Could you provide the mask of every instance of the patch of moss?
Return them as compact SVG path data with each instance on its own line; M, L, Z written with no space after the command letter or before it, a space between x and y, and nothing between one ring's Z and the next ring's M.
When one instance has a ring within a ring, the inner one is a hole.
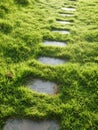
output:
M10 33L11 32L13 27L12 27L11 23L7 22L9 21L4 20L0 20L0 31L6 34Z
M97 21L98 4L98 0L86 0L88 1L80 0L75 1L71 0L57 0L42 0L34 1L34 5L32 0L17 0L1 0L2 4L0 9L1 13L0 26L0 130L3 130L3 127L8 118L14 117L19 118L27 118L35 120L54 119L58 121L62 130L97 130L98 128L97 108L98 88L98 54ZM37 93L30 90L25 82L36 78L52 81L58 83L58 94L54 96L42 94ZM62 65L58 66L51 66L42 64L37 61L38 56L53 57L64 59L68 61ZM62 41L66 43L66 47L62 47L44 46L44 40ZM76 12L70 12L74 15L70 17L63 17L59 15L59 12L65 13L71 13L62 10L61 9L62 5L64 7L72 7L76 8ZM70 25L61 25L57 23L56 19L59 19L65 21L67 20L73 23ZM68 30L71 34L61 34L57 32L51 32L54 30Z
M22 5L26 5L25 6L31 3L30 2L29 0L14 0L16 4Z

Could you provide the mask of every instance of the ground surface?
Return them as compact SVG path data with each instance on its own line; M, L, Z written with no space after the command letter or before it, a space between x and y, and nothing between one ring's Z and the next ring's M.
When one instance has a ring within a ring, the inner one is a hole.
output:
M57 120L62 130L98 130L98 65L98 0L22 0L1 0L0 3L0 130L2 130L4 125L8 118L21 118L37 120L42 120L46 119ZM58 94L54 96L50 95L40 94L31 90L26 86L26 82L30 79L35 79L35 78L52 81L57 83L59 87ZM68 60L68 62L62 65L58 66L53 66L45 65L37 61L39 56L52 57ZM44 46L43 41L46 40L61 41L67 43L66 47L62 47ZM59 14L62 13L66 13L66 11L60 9L63 7L73 7L77 10L73 12L74 16L69 17L64 17ZM69 30L71 34L63 34L51 32L54 30ZM68 25L59 24L56 20L65 20L73 23Z

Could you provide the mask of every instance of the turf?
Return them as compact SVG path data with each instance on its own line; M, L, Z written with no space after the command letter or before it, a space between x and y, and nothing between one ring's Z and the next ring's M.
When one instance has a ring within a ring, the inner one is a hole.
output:
M22 119L27 118L35 120L53 119L58 121L60 126L61 130L98 130L98 1L96 0L55 0L1 0L0 3L0 130L3 130L4 125L8 118L20 118ZM58 94L53 96L44 94L40 94L29 89L25 82L32 78L33 79L37 78L52 81L57 83L59 87ZM63 59L67 59L68 62L62 65L58 66L51 66L40 63L36 60L39 56L43 56L54 57ZM44 40L62 41L67 43L67 47L46 47L42 44ZM61 7L73 7L77 10L73 12L74 16L70 17L63 17L59 15L67 11L61 10ZM52 30L69 30L70 34L64 35L57 33L53 33ZM55 21L58 20L65 20L73 22L71 25L61 25Z

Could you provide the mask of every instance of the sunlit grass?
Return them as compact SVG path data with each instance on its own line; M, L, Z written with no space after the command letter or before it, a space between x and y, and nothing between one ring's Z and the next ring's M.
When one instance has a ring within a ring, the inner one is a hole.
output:
M36 0L38 1L30 0L1 0L0 3L0 130L2 130L5 123L8 118L28 118L36 120L53 119L58 120L61 130L97 130L98 128L97 122L98 122L97 106L98 82L98 27L98 19L97 15L98 11L98 0L58 0ZM42 94L37 93L32 91L26 86L26 81L30 79L39 78L45 80L49 80L55 82L59 85L59 92L57 95L53 96ZM67 63L55 67L43 64L38 62L37 59L39 56L43 56L59 58L67 60ZM43 41L45 40L61 41L66 42L67 46L65 47L58 47L44 46ZM61 10L61 7L72 7L76 8L76 11L72 12L73 16L69 17L63 17L58 14L61 13L68 12ZM56 20L71 21L73 25L62 25L58 24ZM69 30L71 34L61 34L52 32L52 30Z

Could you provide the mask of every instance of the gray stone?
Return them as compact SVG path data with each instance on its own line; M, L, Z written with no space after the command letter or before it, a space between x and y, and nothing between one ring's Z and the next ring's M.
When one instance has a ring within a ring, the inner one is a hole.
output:
M65 21L57 21L58 23L66 25L67 24L71 24L71 22Z
M35 80L28 81L27 84L30 88L31 89L37 92L45 94L52 94L52 95L57 93L57 84L53 82L41 80L39 79L33 79Z
M49 46L66 46L66 43L64 42L50 41L44 41L44 43L43 41L44 45Z
M67 8L63 7L60 9L67 11L76 11L76 9L74 8Z
M59 130L60 128L58 124L56 123L58 122L52 121L43 121L37 122L30 120L21 120L13 119L9 119L6 123L5 127L4 125L4 130Z
M66 30L55 30L51 31L54 32L62 34L70 34L70 32Z
M51 65L57 65L65 63L65 60L60 59L56 58L44 57L40 57L39 56L38 61L44 64Z

